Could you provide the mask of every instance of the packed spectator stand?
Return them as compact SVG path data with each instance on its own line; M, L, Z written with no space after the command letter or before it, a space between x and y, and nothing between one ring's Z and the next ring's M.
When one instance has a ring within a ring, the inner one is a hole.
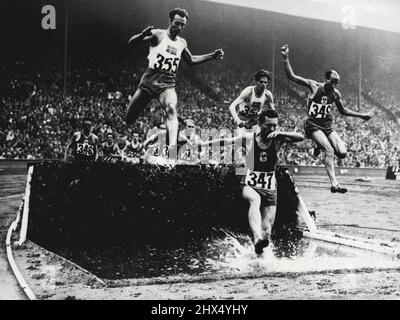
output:
M73 60L70 64L66 94L63 94L63 75L60 61L56 59L39 62L20 61L0 65L1 72L4 76L0 85L3 92L0 102L0 159L62 159L68 139L79 126L80 119L90 117L95 125L94 133L98 135L101 141L105 141L105 134L111 130L116 136L116 140L121 148L131 139L133 131L139 133L143 142L154 126L165 121L165 114L156 101L152 102L133 126L127 127L124 119L127 102L138 84L145 67L143 61L133 62L129 59L111 62L102 58ZM194 120L198 129L229 129L233 133L236 126L229 112L228 106L246 86L253 84L254 67L247 65L230 65L228 61L218 64L209 64L193 67L182 65L178 74L177 88L178 100L178 115L183 118L190 118ZM334 110L334 127L345 142L348 150L348 156L336 164L340 166L381 168L400 163L400 144L399 123L390 119L382 110L365 99L361 100L361 110L373 113L373 118L367 123L358 118L344 117ZM284 79L277 78L274 93L275 105L280 116L279 125L282 130L296 130L303 131L303 123L306 116L306 96L304 90ZM301 165L323 165L323 155L313 156L314 145L309 139L301 143L284 147L281 153L283 163ZM383 87L375 86L365 93L389 109L398 117L399 113L396 94ZM357 99L356 92L350 90L344 78L339 87L345 107L357 110ZM322 75L316 75L314 79L319 79Z

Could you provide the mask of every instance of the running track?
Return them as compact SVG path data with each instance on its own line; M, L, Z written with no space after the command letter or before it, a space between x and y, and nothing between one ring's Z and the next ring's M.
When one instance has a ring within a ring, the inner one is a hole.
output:
M7 169L0 165L0 192L0 300L23 300L27 298L20 288L9 266L6 254L6 250L5 243L7 231L11 223L15 218L16 213L20 205L25 186L26 174L26 167L21 168L21 172L9 174Z

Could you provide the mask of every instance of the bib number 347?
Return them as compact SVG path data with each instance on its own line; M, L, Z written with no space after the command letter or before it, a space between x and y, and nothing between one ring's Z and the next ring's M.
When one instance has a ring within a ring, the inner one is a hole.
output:
M260 189L271 190L275 190L276 188L276 184L275 173L273 172L265 172L249 171L246 176L246 180L245 181L246 185L256 188Z

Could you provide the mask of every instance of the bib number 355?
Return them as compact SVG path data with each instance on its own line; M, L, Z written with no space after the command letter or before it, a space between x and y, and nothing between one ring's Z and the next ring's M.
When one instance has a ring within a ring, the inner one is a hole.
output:
M154 64L154 68L156 69L174 73L176 72L179 60L179 58L165 58L162 54L158 54L156 63Z

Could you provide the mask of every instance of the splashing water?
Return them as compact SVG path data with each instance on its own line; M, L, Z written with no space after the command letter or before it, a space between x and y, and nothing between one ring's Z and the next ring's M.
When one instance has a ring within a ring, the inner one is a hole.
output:
M396 257L378 253L310 239L294 239L282 241L276 241L265 248L263 254L259 256L255 255L253 242L250 237L227 232L225 230L225 237L218 239L214 239L209 245L211 251L220 251L218 259L206 258L206 268L210 273L221 272L225 272L241 274L265 274L277 272L318 272L344 269L375 268L400 268L400 260Z
M276 273L321 272L345 269L376 268L400 268L400 259L391 256L335 244L304 238L300 236L273 240L260 257L256 255L252 239L247 235L239 234L219 229L214 232L213 236L172 245L168 244L148 245L132 244L128 246L119 246L75 250L65 249L62 255L68 258L101 277L109 279L144 278L178 276L191 276L220 277L251 276L256 277Z

